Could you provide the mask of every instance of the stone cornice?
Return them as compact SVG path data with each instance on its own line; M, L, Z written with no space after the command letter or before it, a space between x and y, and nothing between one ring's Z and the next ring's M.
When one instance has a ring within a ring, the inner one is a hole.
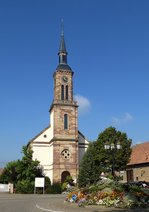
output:
M51 139L50 143L56 141L66 141L64 142L69 141L71 142L72 141L78 142L78 139L74 139L64 138L57 138L55 137Z
M50 113L54 105L63 106L69 106L78 107L77 102L75 101L59 100L53 100L53 102L50 107L49 111Z
M55 75L57 72L64 73L64 74L67 73L71 73L73 77L74 72L70 70L66 70L58 69L54 72L53 77L55 77Z

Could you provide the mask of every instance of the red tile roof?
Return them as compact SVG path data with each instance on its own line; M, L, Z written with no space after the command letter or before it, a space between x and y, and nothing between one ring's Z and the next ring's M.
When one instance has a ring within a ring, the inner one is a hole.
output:
M137 144L132 147L132 150L130 162L127 164L130 165L145 163L149 163L149 142L144 142L146 143Z

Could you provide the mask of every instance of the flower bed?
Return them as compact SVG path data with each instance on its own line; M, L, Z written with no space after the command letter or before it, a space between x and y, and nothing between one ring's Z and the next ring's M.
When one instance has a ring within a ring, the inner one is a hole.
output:
M101 183L87 188L77 189L78 188L75 189L67 195L66 201L78 204L78 206L96 205L100 205L108 207L130 208L139 207L148 207L149 205L149 189L145 189L136 187L126 187L122 184L113 182L108 184L104 182L104 183L99 182Z

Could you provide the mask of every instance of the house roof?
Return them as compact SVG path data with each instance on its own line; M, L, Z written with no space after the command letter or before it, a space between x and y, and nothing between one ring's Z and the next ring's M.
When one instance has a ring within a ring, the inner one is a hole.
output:
M140 164L145 163L149 163L149 142L144 142L146 143L137 144L132 147L132 150L130 162L129 161L128 165Z

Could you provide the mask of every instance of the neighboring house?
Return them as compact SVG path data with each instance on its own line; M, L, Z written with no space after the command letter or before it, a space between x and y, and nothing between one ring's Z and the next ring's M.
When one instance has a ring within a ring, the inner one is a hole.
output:
M63 182L67 176L71 175L76 182L76 180L78 175L80 162L89 144L85 137L82 133L78 131L78 107L77 103L73 98L73 72L70 67L67 63L67 53L64 39L64 35L62 32L61 36L60 47L58 55L59 57L59 63L53 75L54 81L54 99L49 110L50 114L50 125L33 138L28 144L33 150L33 160L37 159L39 161L45 175L49 177L52 183L59 182Z
M137 144L132 147L132 152L130 161L127 166L126 172L126 176L125 176L127 181L129 182L134 181L145 181L149 182L149 142L144 142L146 143Z

